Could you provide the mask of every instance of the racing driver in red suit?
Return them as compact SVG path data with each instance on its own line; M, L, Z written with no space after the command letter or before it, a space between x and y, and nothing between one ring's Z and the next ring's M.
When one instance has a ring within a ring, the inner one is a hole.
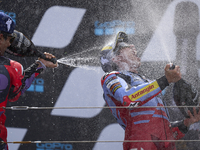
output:
M55 64L49 61L39 58L38 60L25 70L23 70L23 67L20 63L5 57L4 58L4 54L6 50L11 44L14 38L13 33L13 32L15 28L15 23L10 16L9 16L2 12L0 12L0 141L3 141L0 145L0 150L8 150L8 147L6 143L7 141L7 130L5 126L5 122L6 118L5 113L5 109L2 107L6 107L7 101L15 102L13 101L15 101L28 89L35 77L39 75L46 67L53 68L57 67L57 63ZM56 57L51 54L47 53L43 53L47 56L45 57L49 59Z
M174 122L170 122L168 115L167 109L165 109L163 101L161 99L161 91L165 89L170 83L175 83L181 79L180 69L177 65L174 69L170 69L170 64L167 64L165 68L165 76L155 80L149 80L139 74L137 70L140 66L140 58L137 57L137 51L133 45L128 44L128 36L123 32L119 32L114 42L110 45L104 47L101 52L101 64L102 68L106 74L102 77L101 82L103 88L104 94L104 99L109 107L113 115L121 126L125 131L125 140L123 144L123 150L175 150L176 148L174 142L158 141L161 140L173 140L178 139L184 136L188 129L187 129L191 124L200 120L200 113L197 114L196 109L192 109L194 110L194 116L189 110L188 113L190 117L183 120ZM174 137L173 133L178 133L178 136ZM140 142L133 142L134 140L140 140ZM143 140L148 140L148 142L141 142ZM144 108L146 106L149 108ZM141 106L145 106L141 108Z

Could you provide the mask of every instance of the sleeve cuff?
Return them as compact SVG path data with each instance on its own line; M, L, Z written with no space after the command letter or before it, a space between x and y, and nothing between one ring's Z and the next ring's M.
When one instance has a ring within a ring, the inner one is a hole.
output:
M168 86L169 86L169 84L165 76L162 77L156 80L162 91L163 90Z
M41 69L41 68L45 70L46 70L46 66L39 60L35 61L38 62L41 64L41 67L38 67L37 70Z
M188 127L184 125L184 120L179 121L171 122L170 122L172 127L178 127L181 132L185 134L188 132Z
M188 132L188 127L184 125L184 120L182 120L180 125L178 127L181 132L185 134Z

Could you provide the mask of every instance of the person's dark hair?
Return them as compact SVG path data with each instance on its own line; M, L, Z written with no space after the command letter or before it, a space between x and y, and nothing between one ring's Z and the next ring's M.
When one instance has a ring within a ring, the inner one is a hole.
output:
M8 37L12 37L10 41L10 43L12 43L15 37L13 35L3 31L0 31L0 34L3 34L4 39L7 40Z
M8 33L1 31L0 32L2 34L3 34L4 39L7 40L8 34Z

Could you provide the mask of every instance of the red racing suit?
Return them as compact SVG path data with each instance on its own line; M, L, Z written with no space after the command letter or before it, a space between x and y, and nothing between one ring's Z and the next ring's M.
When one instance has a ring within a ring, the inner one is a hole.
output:
M24 71L23 72L23 67L20 63L9 59L5 57L0 56L0 138L5 142L7 142L7 130L5 126L5 122L6 118L5 111L4 107L6 107L8 101L13 102L17 100L29 87L34 79L43 69L44 68L37 68L38 64L35 63L28 68ZM5 145L5 149L7 150L8 149L7 145ZM0 148L1 150L1 146Z
M187 132L187 127L183 125L183 121L175 123L173 123L173 129L170 127L171 125L169 121L167 110L163 107L155 107L158 106L164 106L163 101L159 97L161 92L165 87L169 85L165 76L162 77L156 80L150 81L145 79L141 76L137 74L130 72L111 72L106 74L102 77L101 82L104 93L104 98L112 113L115 118L125 131L125 137L123 145L124 150L128 150L132 149L137 150L175 150L175 143L169 142L129 142L127 141L134 140L174 140L174 139L183 137L185 135L181 132ZM140 108L140 106L152 106L148 108ZM176 138L173 136L173 132L177 134Z

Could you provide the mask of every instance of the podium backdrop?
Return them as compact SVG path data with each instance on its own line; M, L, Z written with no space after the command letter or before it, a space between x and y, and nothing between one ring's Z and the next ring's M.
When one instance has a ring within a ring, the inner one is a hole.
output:
M15 0L4 0L0 2L0 10L11 16L17 23L16 29L22 32L31 39L39 50L49 52L55 55L58 59L66 57L70 57L76 61L80 58L86 59L93 58L97 58L101 48L110 42L118 31L125 31L129 36L129 42L135 44L137 50L142 62L140 73L151 79L158 78L164 74L164 68L167 63L172 62L181 66L183 77L192 83L198 89L200 52L199 25L199 14L200 2L193 0L131 0L127 1L121 0L116 1L112 0L75 0L56 0L52 1L46 0L35 1ZM104 73L97 62L93 64L91 63L86 67L70 67L60 64L58 68L46 70L35 79L28 91L15 102L8 103L7 107L14 106L45 107L50 107L53 109L6 110L6 126L8 129L8 142L19 141L57 141L59 142L46 143L24 144L9 144L10 150L113 150L122 150L122 142L97 142L100 141L123 141L124 137L124 131L116 122L108 108L102 108L106 105L103 99L103 93L100 82L101 78ZM38 58L22 58L16 57L6 54L6 56L20 62L26 68ZM74 109L58 109L61 107L92 107L85 109L78 108ZM58 141L88 141L89 142L68 142L64 143ZM171 117L176 119L176 115Z

